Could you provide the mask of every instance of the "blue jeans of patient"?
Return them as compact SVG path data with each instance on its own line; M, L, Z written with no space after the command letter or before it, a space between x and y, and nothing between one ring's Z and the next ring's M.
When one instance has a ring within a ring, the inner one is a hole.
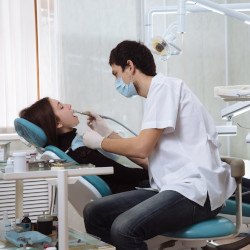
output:
M83 211L86 231L101 238L102 240L115 246L117 250L148 250L147 246L144 241L153 237L164 233L164 232L176 230L203 220L214 217L220 210L221 208L211 211L210 206L209 197L203 207L185 197L177 192L169 190L158 193L158 192L147 190L135 190L116 194L101 198L88 204Z

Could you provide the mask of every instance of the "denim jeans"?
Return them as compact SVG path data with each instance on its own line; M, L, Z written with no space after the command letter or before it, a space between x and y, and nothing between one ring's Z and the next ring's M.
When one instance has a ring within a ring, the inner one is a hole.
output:
M159 193L154 191L146 190L135 190L116 194L101 198L88 204L85 208L83 213L86 231L101 238L102 240L115 246L117 250L148 250L147 246L144 241L168 231L173 231L206 219L214 217L220 211L220 207L212 212L210 208L209 197L203 207L185 197L179 193L171 190L164 191Z

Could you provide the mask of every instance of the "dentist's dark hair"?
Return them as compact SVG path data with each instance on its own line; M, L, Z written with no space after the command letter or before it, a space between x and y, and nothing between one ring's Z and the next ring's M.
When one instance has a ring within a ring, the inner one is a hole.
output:
M156 67L153 56L151 52L145 45L140 42L125 40L117 45L111 52L110 54L109 63L111 66L115 64L122 67L123 71L124 71L127 66L127 61L130 60L135 64L136 68L140 70L143 73L149 76L155 76L156 74Z
M52 145L57 146L57 123L58 119L54 113L48 97L45 97L35 102L35 103L28 107L20 111L19 116L33 123L41 128L45 133L48 139L47 145Z

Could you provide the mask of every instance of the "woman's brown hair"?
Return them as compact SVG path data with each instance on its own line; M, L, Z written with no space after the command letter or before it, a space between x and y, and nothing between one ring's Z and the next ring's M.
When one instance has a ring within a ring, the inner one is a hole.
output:
M20 111L19 116L33 123L38 126L44 131L47 136L48 140L47 144L57 146L57 118L53 111L51 104L50 105L49 97L46 97L39 100L30 106Z

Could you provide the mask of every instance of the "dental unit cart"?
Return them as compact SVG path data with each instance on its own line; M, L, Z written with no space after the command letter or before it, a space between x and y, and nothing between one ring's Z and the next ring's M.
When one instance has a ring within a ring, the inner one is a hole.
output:
M16 173L4 173L1 169L0 174L0 180L16 180L16 189L15 212L16 218L22 217L23 213L23 179L45 179L49 181L49 179L56 179L58 188L58 207L61 207L58 211L58 234L59 250L68 250L69 237L72 233L72 229L68 234L68 199L65 197L68 197L68 182L72 183L78 179L76 177L88 175L100 175L113 174L113 167L90 167L87 165L74 165L74 166L63 169L43 170L31 171ZM99 248L97 247L93 249L111 250L115 250L115 247L100 241L88 235L88 239L93 242L98 241L103 245ZM82 245L79 249L86 249ZM19 249L17 248L5 248L8 249Z

